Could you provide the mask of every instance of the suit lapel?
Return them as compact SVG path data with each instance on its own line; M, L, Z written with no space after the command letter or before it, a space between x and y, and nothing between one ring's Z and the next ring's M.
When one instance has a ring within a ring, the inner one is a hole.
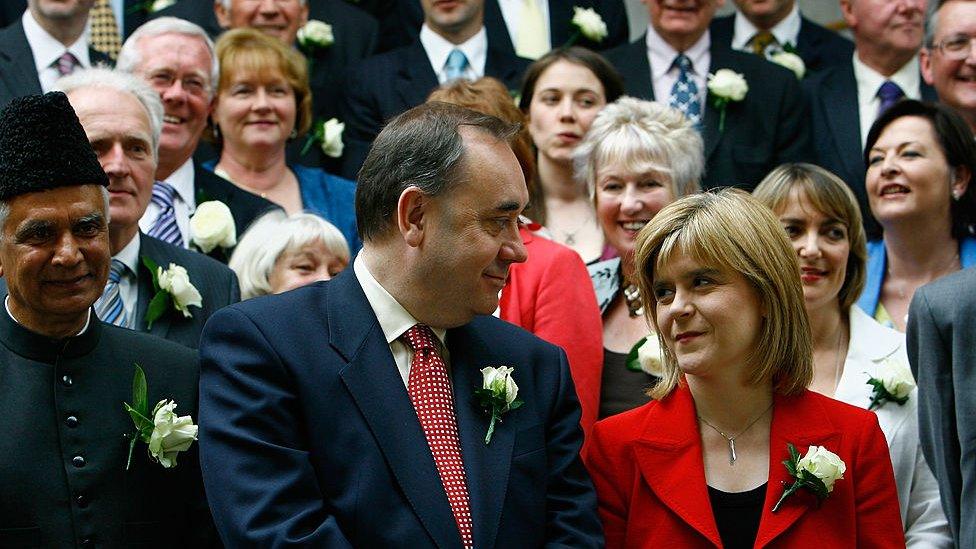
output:
M145 234L139 233L140 242L138 270L138 294L135 324L137 331L144 331L162 338L166 337L170 329L172 313L169 309L153 322L151 329L146 329L145 318L149 303L155 295L155 291L152 281L152 273L143 263L143 257L147 257L165 270L172 258L149 237Z
M460 536L450 507L428 445L383 333L352 269L348 269L327 285L329 336L330 345L349 362L340 372L341 378L363 416L392 473L419 520L438 547L457 547L460 543Z
M473 394L482 384L481 368L487 366L483 358L488 353L487 349L479 350L480 344L472 339L473 331L469 325L449 331L447 341L449 347L455 406L474 524L474 547L494 547L506 495L517 423L515 419L503 418L504 423L497 424L489 445L484 441L489 421Z
M781 496L785 487L793 483L793 479L788 473L782 462L789 457L787 443L793 444L801 456L805 455L810 445L820 445L837 452L841 434L835 429L819 404L808 391L797 396L791 397L774 396L775 401L770 436L770 451L769 474L765 501L755 544L756 547L765 547L796 523L807 511L816 506L815 498L804 490L795 493L785 501L776 513L772 513L772 509Z
M40 82L34 66L34 58L23 28L22 21L18 21L6 29L0 41L0 77L13 97L36 94L42 93Z
M646 47L646 33L638 40L629 44L623 48L624 55L626 59L622 59L616 66L625 82L625 88L628 94L638 98L651 101L655 101L653 86L651 82L651 69L648 59Z
M812 22L801 15L801 23L800 30L798 34L796 48L807 67L819 67L821 62L819 54L820 50L821 37L810 31Z
M486 53L485 75L493 77L500 80L508 87L518 87L521 73L520 67L518 63L519 59L503 52L489 47Z
M658 402L658 406L647 417L643 433L634 446L635 455L642 477L660 501L681 519L717 547L721 547L721 541L711 508L704 471L702 451L693 399L687 387L679 387L670 397Z
M863 176L864 168L860 154L862 150L857 92L857 86L851 65L837 67L824 79L822 88L814 97L822 103L822 111L834 114L826 118L835 146L835 153L841 160L848 174ZM841 177L846 181L850 181L850 177Z
M402 102L403 110L415 105L424 103L429 93L438 86L438 81L429 59L420 41L416 39L403 53L402 64L399 68L394 84Z
M497 0L487 0L484 4L484 25L486 30L488 43L491 46L507 52L512 55L515 55L514 38L510 35Z
M579 5L579 2L570 2L559 0L550 0L548 3L551 46L556 49L567 43L572 34L570 26L564 23L572 20L572 13L574 5Z
M720 47L713 41L710 49L711 65L706 72L706 88L703 94L703 112L705 113L703 122L702 135L704 143L704 152L707 166L708 160L715 151L725 132L720 132L721 112L712 105L707 87L707 74L716 72L724 68L736 70L736 66L731 57L727 54L727 50ZM729 102L726 107L725 131L727 131L734 122L734 112L741 102Z

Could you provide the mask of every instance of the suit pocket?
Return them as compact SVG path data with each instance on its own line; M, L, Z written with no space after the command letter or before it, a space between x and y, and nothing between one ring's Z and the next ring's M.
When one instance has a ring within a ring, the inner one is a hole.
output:
M545 448L545 430L543 424L536 424L517 432L513 448L513 458L536 451L541 450Z
M163 530L161 522L126 522L123 527L125 531L123 535L126 546L150 547L163 546L164 541L173 541L173 533L171 527L169 535Z
M28 527L26 528L14 528L0 529L0 547L7 548L19 548L42 547L41 531L39 527Z

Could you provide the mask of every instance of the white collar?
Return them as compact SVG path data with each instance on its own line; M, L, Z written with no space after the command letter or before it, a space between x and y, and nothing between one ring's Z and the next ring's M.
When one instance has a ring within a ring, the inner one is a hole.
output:
M421 28L419 39L427 55L435 74L440 75L444 69L448 56L453 49L459 49L466 57L471 68L478 77L483 76L486 62L488 42L485 28L483 25L476 34L461 44L453 44L429 28L425 23Z
M702 77L707 75L709 68L707 64L710 45L710 33L707 29L696 43L683 52L679 52L658 35L653 27L648 25L646 43L650 58L652 81L669 72L676 56L680 53L684 53L692 62L692 72Z
M379 323L388 344L395 341L418 322L371 274L365 262L364 257L366 250L361 250L354 261L354 272ZM447 330L431 327L443 346Z
M4 298L4 305L7 313L10 318L19 325L23 326L26 330L26 327L19 321L15 318L11 311L9 305L9 301L10 297L9 294ZM91 310L89 307L89 313L86 318L86 322L82 328L75 336L79 336L85 333L89 327L91 318Z
M795 3L790 13L770 30L780 46L789 44L796 48L798 42L798 37L801 25L801 18L798 7ZM741 50L745 48L758 30L741 12L737 10L734 17L734 32L731 44L732 49Z
M195 177L193 159L191 157L168 177L163 181L172 186L181 200L188 206L188 210L192 213L196 207L194 181Z
M67 47L52 36L39 25L28 8L22 17L22 22L27 40L32 51L36 69L38 73L50 67L67 51L73 54L78 60L82 67L90 67L90 60L88 46L88 31L86 30L74 43Z
M850 341L858 343L849 345L848 359L864 363L873 362L878 362L894 354L905 343L905 335L880 324L855 305L851 305L849 315Z
M130 273L134 276L138 273L139 257L139 253L141 246L141 232L137 232L135 236L116 254L112 258L120 261L128 268ZM168 266L161 266L165 268Z
M858 91L858 96L862 101L874 98L877 94L879 88L886 80L890 80L899 86L906 97L913 98L919 97L920 89L920 77L919 58L917 54L890 77L885 77L862 62L855 51L853 55L853 69Z

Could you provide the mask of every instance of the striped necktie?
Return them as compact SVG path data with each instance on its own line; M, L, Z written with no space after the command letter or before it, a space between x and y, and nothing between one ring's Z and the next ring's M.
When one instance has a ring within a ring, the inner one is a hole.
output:
M90 42L94 49L107 55L115 60L121 48L122 43L116 18L111 6L110 0L96 0L89 13L90 31Z
M160 209L159 214L149 231L148 235L179 247L183 247L183 238L176 220L174 203L176 191L174 187L164 181L156 181L153 187L151 201Z
M102 296L94 304L97 317L104 322L126 328L131 328L124 306L120 291L120 280L127 268L120 260L112 259L108 280L105 286Z

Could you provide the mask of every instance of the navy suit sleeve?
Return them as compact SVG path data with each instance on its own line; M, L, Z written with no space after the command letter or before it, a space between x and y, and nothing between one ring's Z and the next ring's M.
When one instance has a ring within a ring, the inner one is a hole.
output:
M227 547L351 547L324 503L318 480L311 464L304 427L307 423L297 399L293 380L275 350L252 320L235 308L225 308L213 316L204 331L201 348L200 415L200 457L206 491L219 534Z
M556 395L550 417L554 419L548 426L547 447L548 457L547 522L546 547L559 548L603 547L602 528L598 519L596 494L591 480L580 459L580 451L582 443L582 431L579 424L581 413L565 353L558 349L558 367L559 375Z

